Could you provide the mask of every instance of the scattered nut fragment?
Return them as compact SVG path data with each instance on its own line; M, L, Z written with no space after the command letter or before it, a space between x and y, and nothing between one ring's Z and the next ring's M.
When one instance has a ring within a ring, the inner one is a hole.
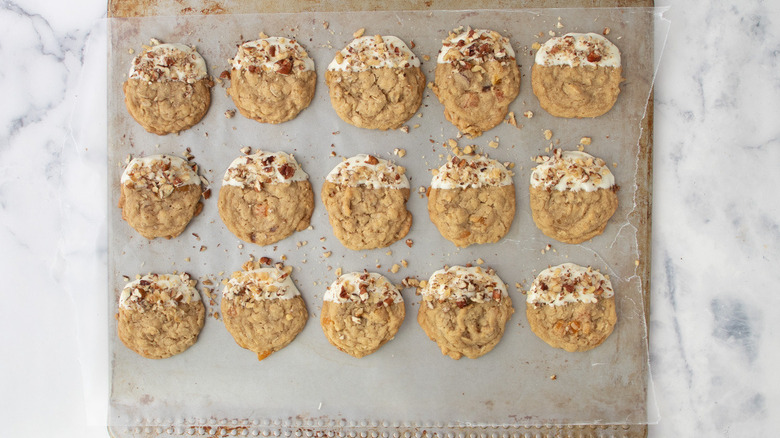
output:
M332 251L325 251L327 252L323 253L323 258L328 258L332 255Z
M429 61L431 59L429 55L423 55L423 60L425 61Z
M489 141L488 146L495 149L496 147L497 149L499 145L498 141L494 140L490 140L492 141Z
M240 148L240 152L246 155L252 154L251 153L251 147L247 146Z
M128 54L133 54L135 53L134 49L130 48L129 50L128 48Z
M393 273L397 273L400 269L400 265L396 264L393 264L391 268L390 267L390 272Z
M322 25L324 29L328 29L329 25L329 22L325 21L323 21Z
M554 374L550 376L550 380L555 380L557 379L557 375Z
M207 248L207 247L202 245L199 250L200 252L204 252Z
M506 121L505 119L505 122L515 127L518 127L515 114L512 110L508 113L508 117Z
M359 29L353 33L353 38L358 38L362 37L365 31L365 28L361 28Z
M401 131L405 133L409 133L410 129L408 125L405 125L401 127L400 130Z
M605 27L603 30L602 34L605 36L610 35L608 34L612 31L611 30L609 27Z
M474 150L473 146L469 145L465 147L464 146L463 153L464 154L468 155L473 153L474 151Z
M409 264L408 263L405 259L403 260L401 260L401 265L405 268L407 268Z
M413 245L413 240L411 239L407 239L406 238L405 243L410 249Z
M338 278L339 277L341 276L343 271L341 267L340 267L336 269L335 274Z
M403 158L406 154L406 150L401 148L395 148L393 152L396 156Z
M534 115L534 113L532 111L528 110L523 113L523 114L525 117L529 119L533 117Z
M544 137L546 140L550 140L552 138L553 134L551 130L547 129L545 130L544 131Z
M640 262L638 259L634 261L635 266L637 266L637 268L640 264Z
M234 110L226 110L224 114L227 119L230 119L234 117L236 113L236 111Z
M580 144L585 145L591 145L592 141L591 137L582 137L580 140Z
M484 260L480 258L479 257L476 261L477 264L480 265L484 264Z
M539 50L541 48L541 44L538 42L534 42L531 47L533 51L534 50Z
M556 32L551 30L548 32L549 36L554 37L556 36Z

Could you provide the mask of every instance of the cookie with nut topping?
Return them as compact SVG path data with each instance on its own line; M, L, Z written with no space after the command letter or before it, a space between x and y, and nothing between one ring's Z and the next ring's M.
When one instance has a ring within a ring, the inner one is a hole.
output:
M536 225L544 234L561 242L574 244L583 242L603 233L610 219L617 209L618 201L616 192L618 188L613 175L602 160L584 152L553 149L552 155L536 157L537 166L532 171L529 188L532 217Z
M131 160L123 172L121 179L119 206L122 210L122 218L145 238L150 239L161 237L170 239L182 233L193 217L200 213L202 206L201 198L202 194L201 181L196 171L195 165L179 157L168 155L152 155Z
M238 48L235 57L231 60L230 85L227 92L242 115L262 123L280 123L294 119L301 111L309 106L314 95L316 83L316 73L314 69L314 63L305 50L296 40L282 37L271 37L261 34L261 38L241 44Z
M205 320L205 309L198 292L194 287L196 282L185 274L148 274L128 283L121 292L118 305L117 322L118 337L123 344L141 356L152 359L162 359L184 352L196 342Z
M602 344L613 331L617 320L614 292L609 278L591 267L584 267L571 263L565 263L558 266L548 268L539 273L526 295L526 314L531 330L541 339L552 347L563 349L570 352L590 350Z
M515 187L512 180L512 173L500 162L482 155L463 155L454 157L435 171L428 194L428 210L431 221L435 224L441 235L459 247L466 247L472 244L496 243L507 234L512 224L515 213Z
M328 174L322 188L321 199L328 213L329 220L335 235L345 247L355 250L380 248L388 246L402 238L409 232L412 222L412 214L405 207L410 195L409 182L403 167L370 155L360 154L343 161Z
M232 162L225 173L219 195L218 204L219 215L229 230L241 240L263 246L277 242L309 226L314 204L313 191L307 175L292 155L282 152L257 151L253 154L239 157Z
M492 350L501 340L507 323L514 312L513 306L504 283L492 269L485 270L480 267L454 266L434 272L421 291L422 298L417 317L418 322L429 338L437 343L443 354L457 360L464 356L473 359L480 357Z
M405 309L402 295L396 287L380 274L365 272L353 272L341 276L329 286L323 298L323 304L320 321L323 331L330 343L342 351L355 357L360 358L373 353L396 335L405 317Z
M325 76L332 106L341 119L348 123L361 128L384 130L400 128L420 107L426 83L424 75L420 68L420 61L399 37L374 35L357 38L337 54L329 65Z
M190 128L199 122L206 114L210 105L210 88L214 85L207 73L205 61L194 48L181 44L160 44L153 40L154 45L147 48L133 59L128 79L123 84L126 108L132 117L147 131L159 135L179 132Z
M444 117L470 138L478 136L502 122L508 111L509 106L519 93L520 81L520 74L509 39L492 30L468 29L457 34L451 33L444 41L438 55L433 90L439 100L444 106Z
M532 88L542 108L555 117L572 118L597 117L608 112L616 103L620 90L619 85L623 81L620 52L617 46L601 35L593 33L569 33L546 41L537 52L532 70Z
M303 329L308 318L306 306L299 291L290 277L291 267L272 268L262 267L259 263L250 261L244 264L243 269L233 273L224 288L220 305L225 326L239 346L254 352L260 361L290 344Z

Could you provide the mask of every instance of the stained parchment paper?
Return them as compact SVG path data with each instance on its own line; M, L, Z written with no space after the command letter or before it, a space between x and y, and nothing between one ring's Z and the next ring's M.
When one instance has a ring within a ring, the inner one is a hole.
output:
M642 424L647 422L648 354L642 280L636 262L641 258L637 234L645 224L635 215L638 203L649 201L636 188L649 182L638 144L654 73L653 40L654 9L628 8L624 9L580 9L264 14L110 19L109 102L109 289L112 316L126 277L153 272L186 271L196 278L209 315L198 342L184 353L165 360L146 360L123 346L116 335L116 321L111 319L111 384L109 430L116 436L220 430L244 434L312 434L312 430L349 431L393 431L510 430L518 426L597 424ZM473 140L458 137L458 130L443 118L443 107L427 88L421 109L407 124L410 132L364 130L341 121L330 105L323 74L336 52L352 40L353 31L364 27L366 34L395 35L413 44L428 82L432 82L438 50L449 31L461 25L497 30L511 39L522 74L520 94L511 106L519 127L504 123ZM121 89L132 59L151 38L197 46L215 79L226 70L238 44L257 37L259 32L298 39L315 61L318 80L314 102L294 120L278 125L259 124L238 114L227 119L224 111L236 109L225 91L229 81L214 84L210 111L201 123L178 135L158 136L145 132L126 112ZM480 262L494 268L508 286L516 311L496 349L477 360L447 358L416 323L419 298L411 288L403 290L408 315L396 338L371 355L357 360L328 344L319 323L322 295L340 267L345 272L367 270L384 274L398 285L406 276L424 280L442 266ZM243 147L293 153L309 175L316 195L312 227L274 245L263 247L241 242L227 230L217 214L217 197L224 171ZM440 235L426 214L427 199L417 191L430 185L431 170L443 164L450 153L444 144L454 138L461 148L470 144L502 162L514 162L517 212L510 232L501 242L458 249ZM334 237L318 193L326 175L342 158L366 152L405 165L413 191L408 206L415 218L409 235L386 249L350 252ZM550 146L575 149L583 136L593 140L584 150L607 161L619 185L619 208L602 235L580 245L562 244L544 236L533 224L528 203L528 184L534 156L546 153ZM532 44L568 32L604 32L622 50L624 84L615 108L597 119L558 119L542 110L531 90ZM525 315L525 290L541 269L564 262L591 265L610 275L616 294L618 321L615 331L599 348L581 354L550 348L530 331ZM294 267L293 276L310 311L310 321L292 344L259 363L254 353L237 347L218 314L220 282L251 256L270 258ZM127 157L163 153L183 156L189 149L213 191L199 215L177 239L147 241L123 222L118 207L120 177ZM395 274L388 271L403 260L409 263ZM205 287L214 288L215 300L206 296ZM403 159L392 152L397 148L407 151ZM554 134L550 141L543 137L547 128Z

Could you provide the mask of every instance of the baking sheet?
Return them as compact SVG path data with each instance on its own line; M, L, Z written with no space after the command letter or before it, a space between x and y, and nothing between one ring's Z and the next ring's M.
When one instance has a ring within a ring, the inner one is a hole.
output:
M111 384L109 430L116 436L193 431L204 433L214 426L251 433L383 430L403 431L469 430L474 427L507 430L517 426L646 423L648 358L642 277L635 261L645 259L638 236L648 231L636 211L646 201L647 174L639 139L653 78L653 8L543 9L525 10L262 14L174 17L112 18L109 75L109 249L109 283L113 315L124 277L151 272L186 271L202 282L197 286L204 296L204 280L214 281L217 296L221 290L219 283L252 255L284 262L294 267L293 275L312 317L294 343L259 363L254 354L237 346L219 318L209 317L196 345L176 357L157 361L144 359L124 347L116 336L116 323L111 320ZM510 233L499 243L459 249L441 237L427 216L426 201L416 190L430 184L431 170L443 164L449 152L443 144L457 135L434 95L427 89L419 113L408 122L409 132L362 130L340 120L330 106L323 73L336 52L350 42L354 31L365 26L367 34L391 34L415 43L414 53L432 58L422 63L428 82L432 81L437 51L448 32L459 25L492 28L511 38L522 74L520 95L510 107L522 129L505 123L474 140L458 139L460 147L473 144L498 160L514 162L518 210ZM226 69L238 43L255 38L259 32L296 38L314 59L319 79L314 100L295 120L279 125L263 125L239 116L227 119L223 112L235 108L225 93L226 82L213 88L211 110L200 124L178 135L158 136L145 132L125 111L121 89L132 58L150 38L196 45L215 78ZM476 360L454 361L443 355L415 322L419 298L412 289L403 290L408 315L395 339L367 358L355 359L335 349L326 341L318 322L322 296L338 268L349 271L366 269L384 274L396 284L406 277L426 278L444 265L475 263L481 258L508 284L516 311L501 342L492 352ZM242 147L292 152L310 176L316 199L311 228L267 248L241 242L224 227L217 213L216 200L223 172ZM414 216L410 248L403 240L385 249L355 252L345 249L333 235L318 193L326 174L345 156L368 153L406 165L413 192L408 205ZM533 158L553 145L573 150L584 135L594 140L585 150L606 160L616 176L620 206L603 235L580 245L564 245L542 235L531 220L527 188ZM542 111L530 88L531 44L549 39L549 32L601 32L606 26L622 53L625 82L615 108L603 117L581 120L555 119ZM515 284L528 287L539 270L564 262L592 265L610 275L616 292L619 321L614 333L603 345L587 353L569 353L549 347L531 333L524 315L524 296ZM212 195L184 233L176 239L147 241L123 222L118 207L119 181L127 156L170 153L182 156L188 148L211 185ZM410 264L394 274L387 271L404 259ZM210 315L218 311L218 295L210 306ZM397 147L407 150L404 158L392 154ZM547 128L554 133L550 142L542 134Z

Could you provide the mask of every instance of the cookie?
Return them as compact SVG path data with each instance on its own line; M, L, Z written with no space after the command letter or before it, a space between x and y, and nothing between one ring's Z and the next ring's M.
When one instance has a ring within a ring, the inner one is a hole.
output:
M472 244L493 243L499 241L510 229L515 213L515 187L512 180L512 173L502 164L485 156L475 155L465 155L460 157L456 156L435 171L428 196L428 215L443 237L460 247L466 247Z
M327 290L323 298L323 305L321 313L321 322L322 328L329 342L340 350L357 358L361 358L376 351L395 336L405 317L405 310L402 296L398 289L380 274L364 272L363 273L353 272L339 277Z
M507 323L514 311L511 299L502 280L491 270L484 270L480 267L454 266L434 272L421 291L422 299L418 313L417 320L429 338L437 343L443 354L457 360L464 356L473 359L480 357L492 350L502 338Z
M263 268L249 261L241 271L234 272L224 288L220 304L225 326L239 346L257 353L258 360L262 360L291 343L304 327L308 318L306 306L298 290L289 275L290 269Z
M268 245L279 241L289 236L296 231L301 231L309 227L314 203L313 191L307 175L293 156L283 152L269 152L259 151L251 155L242 156L234 160L226 171L219 194L218 209L221 218L229 230L241 240L260 245Z
M561 242L574 244L583 242L603 233L608 222L617 209L618 202L614 177L607 167L604 161L584 152L553 149L551 156L541 156L536 159L538 165L533 169L530 180L530 205L534 222L544 234Z
M195 215L199 214L202 208L201 197L202 193L201 181L196 172L196 166L179 157L168 155L153 155L133 159L127 166L121 178L121 189L119 206L122 210L122 218L133 228L148 239L162 237L170 239L179 235Z
M321 199L328 213L330 223L336 236L346 248L356 250L380 248L388 246L405 236L411 228L412 216L405 206L410 194L409 182L405 174L405 168L370 155L359 154L340 163L327 176L322 188Z
M543 44L536 54L532 72L532 88L542 108L555 117L573 118L597 117L607 113L614 105L620 92L619 84L623 81L620 52L616 46L601 35L590 33L571 33L558 37L552 38Z
M141 356L152 359L162 359L181 353L186 350L196 342L205 320L205 309L198 292L194 286L196 282L185 274L148 274L128 283L122 291L119 300L118 312L116 316L118 335L123 344Z
M262 123L280 123L293 119L304 109L308 107L314 95L316 83L316 74L314 70L314 63L305 50L296 40L280 37L267 37L261 34L261 39L246 42L239 46L236 55L231 61L232 67L230 73L231 84L227 91L240 113L244 116Z
M181 132L195 125L205 116L210 105L210 89L213 84L207 73L205 61L195 49L183 44L158 44L147 48L133 59L128 79L123 85L126 107L131 116L147 131L159 135Z
M332 106L343 121L362 128L383 130L400 128L419 109L426 84L425 78L420 68L420 62L403 41L395 36L383 36L378 35L357 38L337 54L329 66L325 75Z
M479 30L470 28L458 34L451 33L443 43L438 55L433 90L439 100L444 106L444 116L462 132L473 139L502 122L508 111L509 106L519 93L520 81L520 73L516 63L515 54L508 39L491 30Z
M590 267L585 268L571 263L566 263L543 270L535 279L526 297L526 314L531 330L541 339L551 346L571 352L590 350L603 343L612 332L617 321L614 292L608 278Z

